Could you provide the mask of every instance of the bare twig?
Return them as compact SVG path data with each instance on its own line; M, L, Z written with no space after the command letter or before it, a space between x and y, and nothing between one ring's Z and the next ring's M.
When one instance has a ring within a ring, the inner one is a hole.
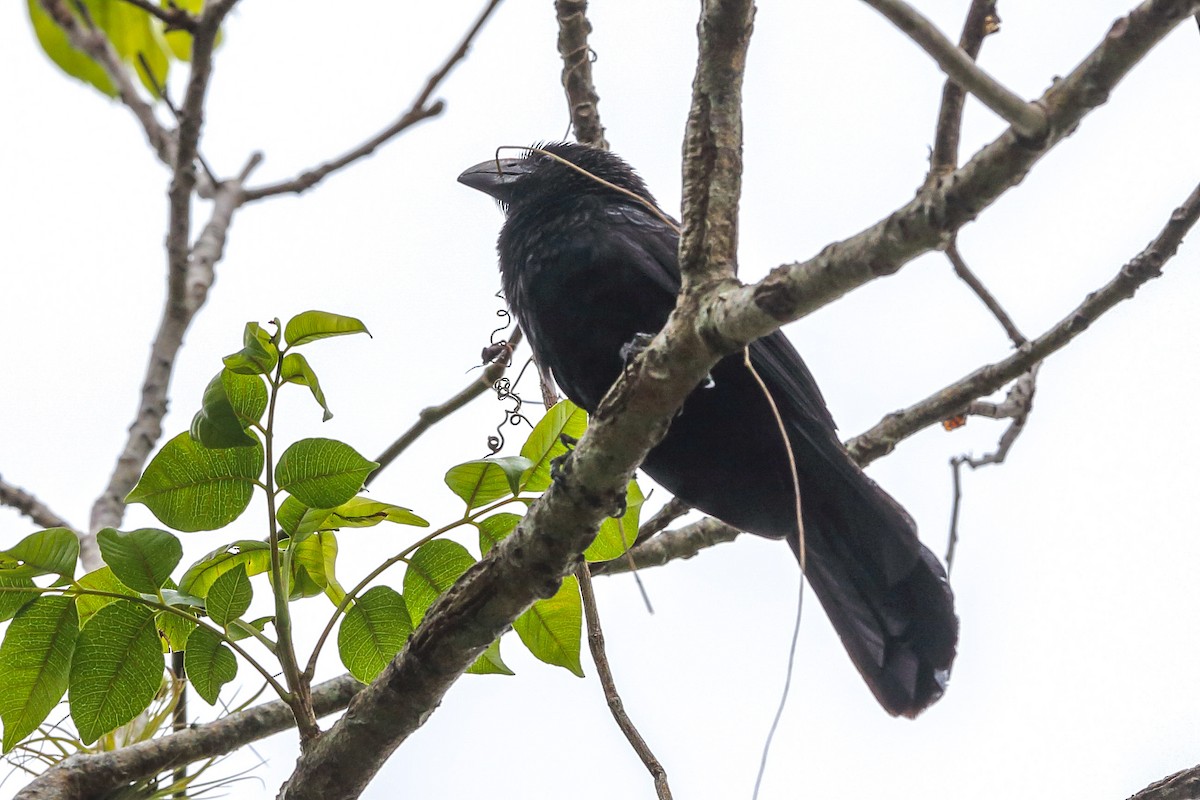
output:
M367 486L405 450L430 428L490 389L493 385L505 372L508 366L509 360L500 360L488 365L480 376L452 397L439 405L427 407L419 413L417 422L385 449L376 459L380 466L368 478L366 482ZM507 343L514 348L521 341L522 335L520 328L515 328Z
M961 49L957 47L926 18L902 0L864 0L886 17L932 57L947 75L998 115L1010 123L1018 134L1027 139L1039 140L1048 132L1048 121L1044 110L1036 104L1027 102L997 81L982 69Z
M1015 382L1002 403L998 404L976 401L967 406L966 414L984 416L997 419L1006 418L1013 420L1001 437L996 450L978 458L965 455L956 456L950 459L953 492L950 527L946 557L947 573L951 571L959 538L958 525L962 494L961 483L961 469L964 464L974 469L984 466L1003 463L1016 440L1024 429L1033 407L1037 374L1042 362L1038 362Z
M999 322L1015 346L1019 347L1026 343L1026 339L1016 326L1009 315L982 283L965 262L957 247L957 236L953 236L945 251L956 273L972 290Z
M435 73L430 76L423 88L407 110L393 123L360 145L333 159L303 172L293 179L244 190L242 202L250 202L285 193L301 193L314 186L326 177L372 154L378 148L417 123L441 114L445 107L444 101L438 100L430 104L430 97L456 65L465 58L476 36L502 0L489 0L484 8L460 43Z
M1162 267L1175 253L1184 237L1200 217L1200 186L1197 186L1181 206L1174 210L1165 226L1147 247L1122 267L1113 279L1087 296L1077 308L1040 336L1020 347L1016 353L1001 361L985 366L906 409L888 415L873 428L849 441L846 445L852 455L862 466L888 453L901 441L921 429L965 410L975 399L997 390L1067 344L1113 307L1132 296L1146 282L1161 275Z
M592 77L592 52L587 41L592 28L587 16L587 0L555 0L555 9L559 27L558 50L563 61L562 83L567 97L572 126L578 141L606 151L609 146L605 136L605 130L600 121L597 104L599 100Z
M940 176L953 171L958 165L958 153L966 92L954 80L947 80L944 86L933 147L930 158L930 169L926 183L928 187ZM999 18L996 13L996 0L972 0L959 41L959 48L972 60L977 60L984 38L988 35L999 30Z
M165 31L179 30L194 32L198 23L197 19L185 10L174 3L168 3L165 7L146 0L121 0L126 3L140 9L162 21L165 25Z
M9 483L0 478L0 505L14 508L22 514L44 528L64 527L73 530L77 530L33 495L19 487Z
M577 567L575 574L579 583L588 632L588 643L605 696L606 701L616 723L636 753L652 776L659 800L671 800L671 794L665 770L629 717L625 710L614 680L605 650L604 637L596 605L595 596L587 563L583 562Z
M129 72L119 58L105 34L100 29L81 24L79 19L71 12L64 0L39 0L42 6L65 32L72 46L86 54L98 64L113 83L121 102L128 107L143 129L149 143L161 161L169 166L174 165L176 147L174 138L155 116L153 108L139 94Z

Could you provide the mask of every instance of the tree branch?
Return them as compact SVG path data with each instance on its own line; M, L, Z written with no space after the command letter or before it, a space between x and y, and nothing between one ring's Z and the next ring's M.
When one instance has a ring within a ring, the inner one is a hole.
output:
M61 517L40 501L33 495L19 487L9 483L0 478L0 505L12 507L38 525L44 528L62 527L78 531Z
M926 184L927 188L938 177L954 170L958 165L958 154L963 113L966 93L959 84L952 80L947 80L944 84L933 148L930 159L930 169ZM996 14L996 0L972 0L959 41L959 48L972 60L977 60L984 38L988 35L999 30L999 20Z
M633 561L633 568L639 570L650 567L662 566L674 560L691 558L703 550L717 544L732 541L742 532L710 516L698 521L677 529L666 531L637 545L629 551L629 558L622 558L591 565L592 575L612 575L631 571L629 559Z
M1018 134L1024 139L1039 140L1047 133L1048 120L1043 110L1033 103L1028 103L993 78L978 66L968 54L948 40L930 21L902 0L864 0L886 17L932 57L949 77L976 97L995 113L1010 123Z
M1200 796L1200 765L1181 771L1153 783L1129 798L1129 800L1194 800Z
M966 283L1002 326L1016 348L1022 346L1027 340L1019 330L1009 315L969 267L959 252L957 246L957 236L953 236L945 250L946 254L954 269L956 275Z
M592 77L592 52L588 43L588 36L593 29L587 17L587 0L555 0L555 7L559 30L557 47L563 61L562 82L569 106L572 127L579 142L607 151L609 145L605 137L605 130L600 121L597 104L599 100Z
M431 104L428 100L457 64L465 58L476 36L502 0L489 0L487 4L458 46L448 57L438 70L430 76L422 90L409 107L397 120L362 144L333 159L304 172L292 179L243 191L242 202L246 203L285 193L301 193L316 185L326 177L372 154L378 148L417 123L441 114L445 107L444 101L439 100Z
M618 726L652 777L659 800L671 800L672 796L665 770L625 711L622 700L617 689L605 651L604 636L599 618L588 565L585 561L579 565L575 572L579 583L587 625L589 646L605 696L607 704Z
M483 374L451 398L438 405L427 407L419 412L417 422L383 451L376 459L380 466L366 479L367 486L406 449L412 444L427 430L493 387L497 380L504 375L510 362L507 358L490 364L484 369ZM515 348L522 339L522 332L518 326L508 341L510 348Z
M1175 253L1186 234L1200 218L1200 186L1197 186L1183 204L1175 210L1162 230L1144 249L1120 269L1116 276L1102 287L1088 295L1076 309L1040 336L1024 345L1008 358L981 368L908 408L888 415L873 428L847 442L847 449L860 465L864 465L890 452L901 441L919 430L966 409L973 400L997 390L1070 342L1101 316L1122 301L1131 298L1141 285L1161 275L1162 267Z
M1066 77L1055 82L1038 102L1046 111L1049 131L1041 141L1031 142L1010 129L982 149L966 165L937 180L932 188L920 191L914 199L878 223L848 239L831 244L809 261L778 266L766 279L752 286L725 287L702 318L702 336L728 352L803 316L873 279L893 274L917 256L946 245L953 233L976 217L1009 189L1021 181L1036 162L1072 132L1085 116L1106 101L1112 89L1174 27L1200 9L1200 0L1146 0L1128 15L1114 23L1104 40Z
M121 0L127 4L140 9L163 22L166 31L179 30L194 32L199 21L184 9L171 2L165 7L146 0Z
M13 800L88 800L103 796L133 781L150 777L179 765L226 754L257 740L294 727L295 723L290 707L281 700L274 700L246 710L235 712L211 723L196 725L169 735L129 745L113 751L72 755L48 770L18 792ZM363 685L349 675L344 675L313 687L313 705L319 717L343 710Z
M241 185L261 158L255 153L236 179L217 184L211 217L188 256L185 245L181 265L178 237L186 237L190 224L186 219L180 223L173 215L177 213L188 214L186 199L182 211L172 203L168 267L168 294L143 381L138 411L108 484L92 508L89 530L93 533L105 527L119 527L125 511L125 497L136 483L149 456L162 434L162 420L166 414L169 384L185 332L206 299L214 278L214 266L220 260L234 211L238 208ZM90 568L98 566L98 553L93 537L85 537L81 543L81 561ZM184 191L172 181L172 190Z

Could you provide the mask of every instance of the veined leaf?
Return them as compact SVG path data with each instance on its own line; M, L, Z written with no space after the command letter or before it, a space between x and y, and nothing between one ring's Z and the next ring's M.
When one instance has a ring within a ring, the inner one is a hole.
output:
M335 336L363 333L370 335L364 324L356 318L315 310L301 313L289 320L285 327L284 336L289 346L294 347L320 339Z
M555 596L537 602L513 622L513 627L522 641L534 656L547 663L565 668L580 677L584 676L580 661L582 622L582 605L577 578L567 575Z
M71 663L79 632L79 623L75 605L71 598L60 596L42 596L28 603L17 614L8 628L0 649L0 715L4 728L3 748L6 753L37 729L60 700L67 689Z

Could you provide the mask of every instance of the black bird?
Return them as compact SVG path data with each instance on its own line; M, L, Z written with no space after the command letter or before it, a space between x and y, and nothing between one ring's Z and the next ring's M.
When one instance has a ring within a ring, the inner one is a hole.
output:
M675 305L680 286L677 233L633 170L616 155L580 145L559 143L532 148L521 158L489 160L465 171L458 180L499 200L507 214L497 245L504 293L538 360L572 401L593 412L623 369L625 347L639 335L659 332ZM764 381L786 425L800 483L806 573L849 654L878 701L890 714L914 717L943 694L955 653L958 624L944 570L931 552L919 543L915 524L902 507L861 471L844 450L816 382L787 338L779 331L749 345L751 363ZM662 442L644 459L643 470L682 501L739 529L770 538L786 538L799 557L793 481L777 420L739 353L718 362L706 384L692 391ZM578 166L582 173L537 150L541 149Z

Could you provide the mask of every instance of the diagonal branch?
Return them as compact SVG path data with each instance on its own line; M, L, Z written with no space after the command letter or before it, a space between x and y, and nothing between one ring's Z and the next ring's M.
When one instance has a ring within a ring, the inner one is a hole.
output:
M241 202L251 202L272 196L290 193L301 193L311 188L328 176L374 153L378 148L416 124L441 114L446 105L440 100L430 103L430 99L439 86L459 62L465 58L476 36L502 0L490 0L459 44L437 71L430 76L423 88L407 110L394 122L358 146L335 158L303 172L292 179L245 190Z
M419 412L417 421L378 456L376 460L379 465L366 480L367 486L405 450L430 428L487 391L492 388L496 381L503 376L510 362L507 358L490 363L484 370L482 375L452 397L439 405L426 407ZM522 339L521 329L517 326L508 341L510 357L512 351Z
M1036 143L1023 138L1011 129L980 150L972 159L878 223L847 239L830 245L808 261L778 266L766 279L752 286L724 288L702 319L703 337L729 352L807 314L873 279L893 274L917 256L945 246L951 236L1018 183L1043 156L1075 130L1084 117L1108 100L1112 90L1163 37L1200 8L1200 0L1145 0L1127 16L1116 21L1102 42L1067 76L1055 82L1037 102L1046 110L1049 132Z
M972 57L951 42L926 18L902 0L864 0L886 17L932 57L949 77L967 91L974 95L990 109L1011 124L1016 132L1024 139L1040 140L1048 131L1048 122L1045 112L1035 104L1027 102L993 78L973 61Z
M0 478L0 505L14 508L19 512L44 528L63 527L73 530L77 530L42 502L35 496L19 487L9 483Z
M555 7L559 30L557 47L563 62L562 81L570 111L571 123L578 141L606 151L609 146L605 136L605 130L600 121L597 105L599 100L592 77L592 52L587 41L592 28L587 16L587 0L555 0Z
M1088 295L1076 309L1040 336L1027 343L1006 359L983 367L908 408L888 415L880 423L847 443L847 448L859 464L864 465L890 452L901 441L914 433L966 409L973 400L997 390L1065 346L1105 313L1121 302L1130 298L1146 282L1161 275L1162 267L1176 252L1184 237L1200 218L1200 184L1180 207L1176 208L1159 234L1138 254L1120 269L1116 276L1102 287Z
M1021 333L1009 315L969 267L958 251L957 242L957 236L953 236L946 248L945 252L955 271L956 275L967 284L993 315L1004 329L1014 346L1019 347L1026 343L1026 339Z
M165 26L165 31L179 30L194 32L198 24L198 20L190 13L173 2L169 2L165 5L159 5L148 0L121 0L127 4L136 7L163 22Z

